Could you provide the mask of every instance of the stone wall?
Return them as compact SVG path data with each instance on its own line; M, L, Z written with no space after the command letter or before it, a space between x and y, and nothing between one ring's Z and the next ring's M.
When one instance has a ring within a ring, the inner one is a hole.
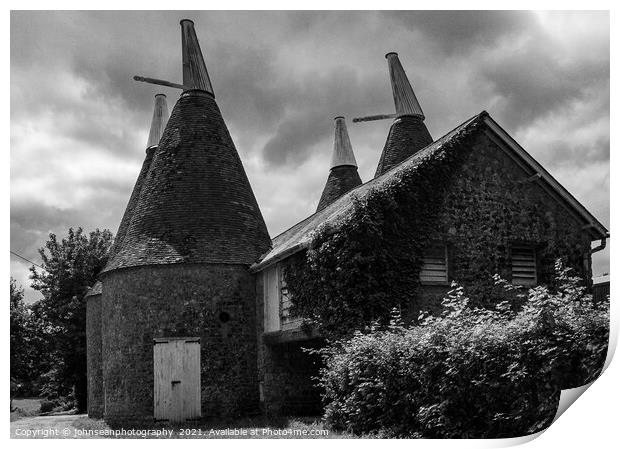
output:
M103 282L102 344L104 385L106 406L105 419L111 421L133 418L153 417L153 337L201 337L201 397L203 417L214 416L230 416L257 411L259 394L256 369L256 340L255 277L243 265L209 264L179 264L172 265L135 267L106 273Z
M101 308L102 294L86 296L86 330L87 352L87 372L88 388L87 409L89 417L94 418L102 418L104 413L102 359Z
M474 295L489 287L492 275L498 272L504 279L511 280L510 250L511 244L522 243L536 245L539 283L549 283L553 277L555 259L560 258L589 283L591 276L590 236L583 229L583 222L575 216L574 212L544 189L539 179L529 180L530 175L485 134L481 134L468 158L459 170L445 197L434 240L448 243L450 252L450 277L466 287ZM443 297L450 287L422 285L416 295L416 299L409 315L415 318L421 309L438 311Z

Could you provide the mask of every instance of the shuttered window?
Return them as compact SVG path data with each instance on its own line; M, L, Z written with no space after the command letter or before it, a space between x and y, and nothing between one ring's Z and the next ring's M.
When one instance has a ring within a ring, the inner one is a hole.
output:
M446 245L438 245L430 248L425 251L422 265L420 273L420 281L423 283L448 283L448 253Z
M524 246L517 246L512 248L512 282L514 285L531 286L536 285L537 281L537 276L536 253L535 248Z

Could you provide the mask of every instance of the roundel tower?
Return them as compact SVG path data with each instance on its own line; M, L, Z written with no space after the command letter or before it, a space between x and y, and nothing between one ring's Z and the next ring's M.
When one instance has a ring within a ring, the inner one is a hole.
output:
M258 385L256 367L257 334L254 275L248 269L270 246L270 239L255 197L234 144L220 112L192 22L184 19L182 23L183 85L154 80L150 82L182 88L183 92L174 107L142 180L138 196L130 201L131 212L120 228L111 257L101 276L101 350L103 385L103 415L108 421L150 417L160 420L179 421L217 415L231 415L251 411L258 407Z

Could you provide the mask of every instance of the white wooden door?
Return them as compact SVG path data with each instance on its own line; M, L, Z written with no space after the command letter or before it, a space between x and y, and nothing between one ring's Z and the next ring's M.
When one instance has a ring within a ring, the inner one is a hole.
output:
M200 364L200 343L199 338L157 338L154 342L154 419L159 420L167 420L171 422L181 422L191 419L198 419L201 415Z

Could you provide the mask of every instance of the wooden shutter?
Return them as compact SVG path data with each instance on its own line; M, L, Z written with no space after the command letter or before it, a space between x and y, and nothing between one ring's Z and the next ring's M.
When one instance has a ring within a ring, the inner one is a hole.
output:
M198 338L159 338L154 340L154 419L159 420L166 420L172 422L181 422L191 419L199 419L201 415L200 359L200 343Z
M420 281L424 283L448 283L448 272L447 247L444 245L432 247L426 250L422 261L422 265L420 273Z
M512 247L512 283L515 285L531 286L536 285L537 281L536 253L534 247L525 247Z

